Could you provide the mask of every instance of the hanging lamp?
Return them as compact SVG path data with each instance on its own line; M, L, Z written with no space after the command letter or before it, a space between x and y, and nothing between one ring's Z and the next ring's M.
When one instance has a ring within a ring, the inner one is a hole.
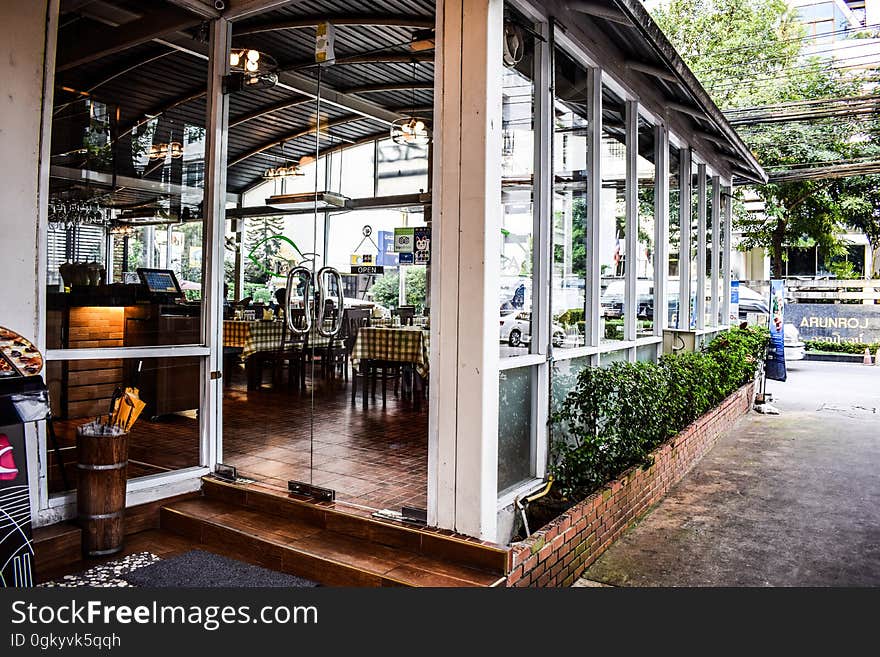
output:
M409 116L396 120L391 124L390 131L390 137L395 144L407 146L420 146L427 145L431 140L431 134L427 125L428 123L427 119L415 116L416 100L415 94L416 94L415 86L417 81L416 70L417 63L413 61L412 111Z

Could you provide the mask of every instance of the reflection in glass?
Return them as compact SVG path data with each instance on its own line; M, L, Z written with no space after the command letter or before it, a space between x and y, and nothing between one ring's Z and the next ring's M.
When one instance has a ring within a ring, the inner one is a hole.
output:
M602 287L601 308L603 323L599 340L604 342L624 339L624 313L627 305L625 279L625 271L627 266L625 182L627 149L626 142L626 106L623 100L603 85L602 118L601 169L602 178L599 215L599 261Z
M147 405L129 426L127 478L131 479L200 465L200 432L197 411L200 404L200 384L203 359L196 357L48 361L45 372L52 408L52 425L59 444L56 450L50 440L47 446L47 472L49 493L57 493L76 486L76 428L103 415L105 420L115 391L132 387L138 389L137 397ZM115 309L96 308L95 323L105 320ZM118 415L127 423L129 418L128 406L124 404Z
M713 240L713 187L711 183L711 178L707 176L706 183L706 247L705 290L704 325L707 327L714 326L716 323L712 313L712 272L717 266L714 259L718 255L713 252L712 246Z
M525 367L499 372L499 423L498 468L498 492L503 491L529 478L533 473L532 460L532 388L533 368Z
M699 271L698 263L699 241L699 185L698 164L692 161L691 173L691 206L690 239L690 329L697 329L697 304L698 282L703 273Z
M558 48L554 55L555 103L553 145L554 167L553 222L552 308L553 321L552 334L555 349L564 349L584 346L586 342L586 322L590 312L585 303L588 258L586 248L588 156L588 104L589 72Z
M534 132L535 96L535 56L534 37L522 30L524 42L521 58L511 57L505 63L502 84L502 203L499 301L500 307L500 353L502 358L529 354L532 350L532 288L534 213L533 196L533 178L535 163ZM506 18L518 24L526 24L525 19L508 6L505 10Z
M655 158L656 148L654 127L640 116L638 122L638 152L637 165L638 187L637 243L638 251L635 260L637 283L637 332L638 337L653 334L654 320L654 275L656 252L654 243L655 217Z

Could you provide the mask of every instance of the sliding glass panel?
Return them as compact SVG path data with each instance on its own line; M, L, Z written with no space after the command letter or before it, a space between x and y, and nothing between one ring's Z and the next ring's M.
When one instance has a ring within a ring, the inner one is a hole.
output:
M696 162L692 161L691 172L691 210L690 233L690 327L693 331L697 326L697 306L698 282L703 273L699 271L698 263L699 241L699 205L698 201L699 185L698 166Z
M634 262L636 267L637 285L637 336L653 335L655 298L654 281L656 250L654 242L655 220L655 171L656 143L654 127L640 116L638 122L638 149L637 168L638 184L637 243L638 250Z
M52 409L51 429L47 443L47 464L48 492L54 494L76 487L78 456L76 446L76 429L100 417L106 423L114 396L128 391L113 418L129 428L127 478L131 479L200 465L200 430L197 412L200 406L200 382L205 359L198 357L163 357L142 359L113 358L82 360L48 361L45 373Z
M628 301L626 293L625 272L627 265L625 183L627 154L626 145L626 103L607 87L603 85L602 98L601 189L599 218L599 256L602 293L601 302L603 325L600 335L601 342L624 339L623 325Z
M534 474L533 459L533 383L535 367L522 367L499 372L499 430L498 453L498 491L502 492L528 479Z
M525 18L507 5L504 13L509 29L516 30L522 41L522 52L506 58L502 82L502 203L499 301L500 305L500 354L502 358L519 356L532 352L532 302L534 259L533 243L534 233L533 178L535 166L535 138L534 127L535 105L535 38L521 26L529 24Z
M712 272L715 267L714 260L718 255L712 250L713 232L713 187L711 183L711 177L707 177L706 182L706 263L704 275L705 277L705 303L704 314L705 318L704 322L706 327L710 327L716 325L716 320L712 313L712 299L713 295L712 284Z
M203 197L205 166L205 99L197 97L156 114L154 80L168 81L162 92L171 97L196 84L204 84L208 62L195 63L184 75L174 57L152 59L150 79L139 75L115 75L102 82L98 98L75 90L87 87L80 71L65 71L54 96L45 265L47 347L51 349L128 346L198 344L202 342L200 329L203 291ZM85 325L85 316L101 314L101 323Z
M587 250L587 199L589 139L588 109L589 71L558 48L554 54L554 81L555 101L553 146L554 168L553 220L552 313L553 318L552 339L557 351L586 345L586 323L591 311L585 305L588 261Z
M668 324L669 328L679 328L680 306L679 300L680 296L681 224L679 175L680 169L680 150L670 143L669 150L669 244L667 300Z
M725 288L725 269L730 256L726 251L726 244L728 237L726 233L726 228L725 221L727 204L730 202L730 196L726 192L726 188L721 187L720 192L719 242L719 254L718 263L719 267L717 295L719 300L718 305L718 325L728 325L732 323L725 314L724 308L726 299L730 296L730 291Z

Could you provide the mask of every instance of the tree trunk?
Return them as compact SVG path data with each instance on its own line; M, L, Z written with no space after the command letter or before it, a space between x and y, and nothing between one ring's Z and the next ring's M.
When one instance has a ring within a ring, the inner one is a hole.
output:
M782 278L784 275L784 266L783 253L786 224L785 220L779 220L773 231L771 241L771 251L770 255L771 259L771 278Z

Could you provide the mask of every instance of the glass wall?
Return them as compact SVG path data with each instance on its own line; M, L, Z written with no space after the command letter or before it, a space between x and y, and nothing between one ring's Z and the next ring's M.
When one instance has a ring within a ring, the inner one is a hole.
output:
M655 128L641 115L638 119L638 156L637 160L638 194L638 209L636 226L638 251L635 260L637 283L637 313L636 336L641 337L653 334L655 298L654 283L656 252L655 243L655 177L656 145Z
M602 290L601 302L603 326L600 332L600 342L606 342L624 339L624 323L628 300L626 291L625 276L627 266L626 237L627 230L625 188L627 159L626 124L626 103L607 87L603 85L602 94L601 192L599 214L599 262Z
M691 205L689 258L690 262L690 329L694 331L698 327L697 314L698 304L697 304L699 280L704 276L698 265L699 243L700 238L699 205L699 186L698 165L692 158L691 173Z
M202 204L205 148L204 101L196 101L147 119L136 76L111 80L102 89L102 101L75 95L62 86L54 96L45 281L47 296L47 345L50 349L201 344L201 335L165 319L168 315L155 301L177 301L181 315L195 318L194 326L199 324L203 284L203 256ZM83 316L103 308L108 321L82 331ZM152 288L147 290L145 269L169 270L174 279L151 282Z
M681 162L679 149L670 143L669 150L669 168L668 172L669 200L669 225L668 229L669 239L667 303L668 313L667 321L670 328L684 328L680 323L680 288L681 236L681 221L680 202L681 198L679 181Z
M200 382L205 359L197 357L139 358L110 358L51 361L46 364L45 377L49 388L52 414L50 439L47 444L46 476L50 495L77 488L77 459L76 429L100 417L106 422L113 400L122 395L122 401L115 401L113 417L129 429L127 477L131 479L200 465L200 431L198 413L201 403Z
M587 218L589 159L589 128L588 111L590 80L590 72L561 50L554 51L554 89L555 95L553 145L554 167L552 273L553 329L552 333L554 346L558 351L586 345L586 323L590 315L590 309L586 307L586 291L589 256L587 252Z
M706 177L706 225L705 242L706 246L705 269L704 275L705 279L705 289L704 324L707 328L716 325L716 319L712 312L712 297L716 295L717 291L713 293L712 282L712 275L713 269L717 269L714 258L718 255L712 250L714 226L713 223L714 219L713 206L713 193L712 178Z
M535 38L522 27L528 24L525 18L508 6L505 10L506 23L524 39L522 52L506 61L502 81L502 204L499 301L500 305L500 352L502 359L532 353L532 306L534 258L534 208L535 134L534 128L536 61Z

